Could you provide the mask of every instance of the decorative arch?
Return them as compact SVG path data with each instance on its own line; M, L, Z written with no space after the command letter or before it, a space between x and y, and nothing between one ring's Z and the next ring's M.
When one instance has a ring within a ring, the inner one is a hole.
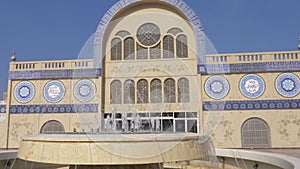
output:
M99 23L99 24L96 31L94 41L94 67L97 68L102 68L102 45L105 31L107 26L111 21L112 19L120 10L125 8L137 2L140 2L140 0L121 0L115 4L108 10ZM197 57L198 65L203 64L205 64L206 60L205 59L205 37L203 32L203 28L200 21L198 17L192 9L182 0L161 0L164 2L175 7L185 15L188 19L193 27L196 36L197 46Z
M178 80L178 86L177 84L178 90L177 88L178 94L178 102L181 103L186 103L190 101L190 96L189 91L190 93L189 84L189 80L186 78L182 78Z
M176 101L176 95L175 80L171 78L169 78L165 80L164 83L164 102L167 103L175 103Z
M161 103L162 101L162 85L161 80L157 79L155 79L151 81L150 86L150 97L151 103Z
M148 100L148 81L144 79L142 79L138 81L137 84L137 103L146 103L150 102Z
M111 104L120 104L122 103L121 99L122 101L122 85L121 81L117 80L115 80L111 82L110 89L110 100Z
M49 120L51 121L48 121L45 123L44 124L41 128L40 133L47 134L51 134L64 133L65 131L64 127L59 121L53 120Z
M254 117L249 119L244 122L241 129L242 147L271 147L270 130L269 125L262 119Z
M124 104L135 104L135 84L133 80L126 80L124 83Z
M112 38L111 45L111 60L122 60L122 42L120 38L114 38L113 40Z

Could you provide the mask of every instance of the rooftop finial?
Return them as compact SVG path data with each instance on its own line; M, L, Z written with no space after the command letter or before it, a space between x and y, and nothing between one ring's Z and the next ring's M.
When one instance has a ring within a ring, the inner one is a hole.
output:
M15 48L13 48L13 55L11 57L11 61L14 62L16 61L16 55L15 57L16 51L15 53Z

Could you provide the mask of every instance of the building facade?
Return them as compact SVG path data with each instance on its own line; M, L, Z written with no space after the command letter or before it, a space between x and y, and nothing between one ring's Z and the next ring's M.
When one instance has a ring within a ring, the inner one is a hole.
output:
M198 18L189 6L180 0L126 0L121 0L108 11L100 22L94 38L94 55L93 59L47 61L33 62L10 62L7 98L6 103L0 104L0 128L1 126L0 148L18 148L20 139L25 135L44 133L84 132L90 133L111 131L118 132L197 132L211 135L216 147L227 148L287 148L300 146L300 117L298 112L300 108L300 100L299 96L300 88L300 51L223 54L206 54L206 42L202 27Z

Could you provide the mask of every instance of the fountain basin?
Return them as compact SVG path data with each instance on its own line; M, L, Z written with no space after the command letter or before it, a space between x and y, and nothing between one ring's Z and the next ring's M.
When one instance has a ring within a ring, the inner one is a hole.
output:
M69 165L101 165L105 166L116 165L132 165L155 164L161 164L167 162L187 161L204 158L209 154L208 149L211 149L212 144L209 137L193 133L172 133L154 134L149 134L54 134L48 135L42 134L38 135L28 136L22 139L19 150L18 157L23 160L41 163L45 163Z

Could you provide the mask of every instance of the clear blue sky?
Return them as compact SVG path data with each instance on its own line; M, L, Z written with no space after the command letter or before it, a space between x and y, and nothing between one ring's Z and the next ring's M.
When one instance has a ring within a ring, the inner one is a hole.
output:
M0 100L2 97L2 93L7 90L7 81L8 69L12 48L16 48L17 56L18 61L47 60L76 59L84 42L95 32L98 23L104 14L117 0L28 0L24 1L10 0L0 1L0 64ZM219 53L291 50L297 50L298 40L298 36L300 32L300 0L206 0L185 0L192 7L199 17L206 33L215 46Z

